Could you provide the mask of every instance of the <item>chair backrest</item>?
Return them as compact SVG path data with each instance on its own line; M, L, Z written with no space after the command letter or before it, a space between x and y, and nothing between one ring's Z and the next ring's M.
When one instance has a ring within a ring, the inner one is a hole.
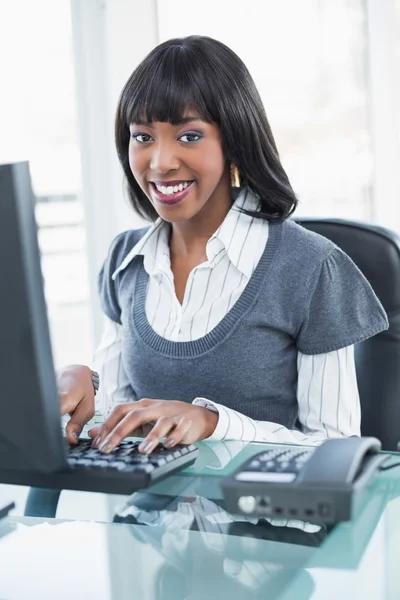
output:
M355 346L355 359L362 414L361 430L363 436L374 436L381 440L383 448L387 450L395 450L400 439L400 238L394 231L378 226L349 220L296 217L295 221L306 228L330 239L352 259L370 283L388 315L389 329Z

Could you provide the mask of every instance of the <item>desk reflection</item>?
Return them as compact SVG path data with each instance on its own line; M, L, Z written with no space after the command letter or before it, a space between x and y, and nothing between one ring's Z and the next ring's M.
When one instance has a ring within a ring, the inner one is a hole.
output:
M295 520L253 519L229 514L219 502L196 495L189 497L154 496L148 493L135 493L114 518L114 522L133 525L129 529L131 535L144 546L151 545L162 561L156 577L157 582L152 599L170 598L186 600L207 597L216 598L221 594L235 598L276 598L294 576L301 577L303 581L299 599L308 598L313 590L312 577L303 569L328 534L326 527Z

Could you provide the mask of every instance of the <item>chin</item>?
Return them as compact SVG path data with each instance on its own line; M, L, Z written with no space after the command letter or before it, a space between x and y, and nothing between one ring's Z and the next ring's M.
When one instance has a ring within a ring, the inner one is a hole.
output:
M181 223L186 222L194 218L200 211L202 207L192 206L185 205L184 201L181 203L165 207L163 206L157 206L153 205L159 216L165 221L171 223Z

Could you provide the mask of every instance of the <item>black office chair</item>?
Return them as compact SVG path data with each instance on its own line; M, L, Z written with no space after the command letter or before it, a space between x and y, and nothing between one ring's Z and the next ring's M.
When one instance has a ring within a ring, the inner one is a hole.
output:
M367 278L387 313L389 322L389 329L355 346L355 355L357 378L360 396L362 418L361 425L362 435L378 437L384 450L395 450L400 439L400 236L388 229L382 227L354 221L339 219L327 219L295 217L295 221L306 228L330 239L350 257Z

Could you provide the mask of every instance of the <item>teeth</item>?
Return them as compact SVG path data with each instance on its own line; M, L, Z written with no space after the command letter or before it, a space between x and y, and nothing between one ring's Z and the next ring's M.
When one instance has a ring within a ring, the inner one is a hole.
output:
M187 188L190 184L192 182L184 182L174 186L162 186L155 184L158 191L165 195L170 195L177 192Z

